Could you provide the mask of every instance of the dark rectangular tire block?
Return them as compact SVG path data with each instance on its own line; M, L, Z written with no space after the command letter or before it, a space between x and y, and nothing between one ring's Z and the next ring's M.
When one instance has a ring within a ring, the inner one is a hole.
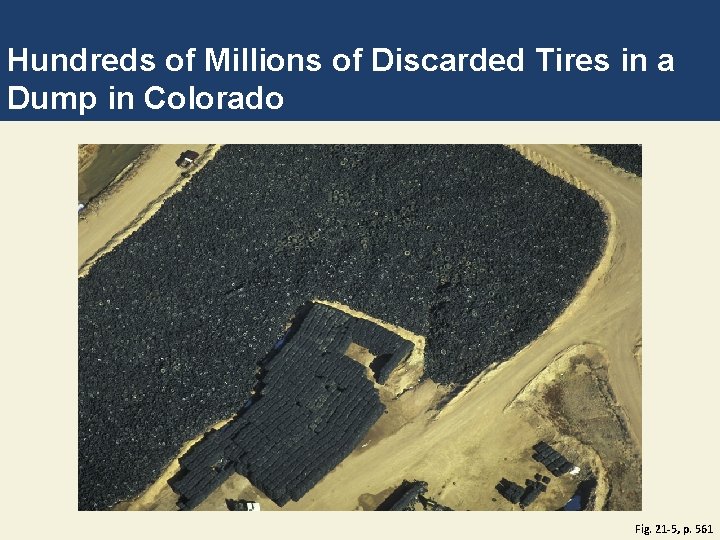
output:
M343 354L351 340L348 324L350 318L330 308L314 307L299 327L270 362L265 365L261 381L264 385L262 397L217 435L213 434L205 445L198 447L193 457L185 461L190 468L195 467L198 471L188 470L182 481L185 507L192 508L214 488L217 474L210 468L220 457L228 461L227 467L244 475L259 489L278 504L285 504L289 499L298 500L351 453L385 410L372 383L365 377L365 368ZM365 341L381 348L393 347L398 362L412 352L412 343L371 323L353 321L353 330L360 329ZM389 365L388 373L395 367Z

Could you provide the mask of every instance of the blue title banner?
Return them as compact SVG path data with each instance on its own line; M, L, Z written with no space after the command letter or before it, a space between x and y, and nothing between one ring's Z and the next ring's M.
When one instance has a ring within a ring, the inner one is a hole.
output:
M719 120L716 26L720 9L716 3L686 3L669 12L656 4L611 2L580 4L574 2L481 4L439 3L432 6L366 2L348 5L250 5L125 3L111 6L83 9L18 5L4 8L4 30L0 38L1 120Z

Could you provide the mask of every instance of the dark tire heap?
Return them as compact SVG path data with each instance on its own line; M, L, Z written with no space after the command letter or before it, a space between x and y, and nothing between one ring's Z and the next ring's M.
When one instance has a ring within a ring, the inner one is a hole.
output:
M500 482L496 485L496 489L505 499L514 504L518 503L523 495L524 489L519 485L503 477Z
M531 505L543 493L547 490L547 482L537 478L534 480L530 479L526 479L524 488L517 484L503 477L500 482L496 485L496 489L505 499L514 504L519 504L523 509Z
M593 153L603 157L609 161L614 165L634 174L639 177L642 177L642 145L638 144L618 144L596 145L588 145Z
M170 199L144 226L96 263L79 285L79 508L98 509L138 494L159 475L184 442L240 409L255 384L255 368L280 336L278 330L309 297L333 300L426 337L424 375L439 383L466 383L493 362L508 358L540 334L572 300L601 255L607 231L600 205L586 194L502 146L308 146L224 146L181 192ZM377 380L385 378L378 365Z
M281 507L291 499L297 501L351 452L385 410L373 385L365 376L365 367L343 355L351 341L392 356L399 350L405 350L411 343L376 325L323 305L314 305L282 348L262 365L260 384L262 394L260 399L223 428L211 432L180 459L181 471L171 482L173 489L182 496L178 504L181 509L191 509L201 502L234 471L244 475L259 489Z
M365 319L355 319L352 328L352 337L354 342L367 348L376 358L371 365L377 384L385 384L393 370L412 353L414 347L413 343L388 330Z
M527 479L525 489L519 500L519 504L521 508L525 508L531 505L540 495L540 494L545 492L547 488L546 484L538 480L533 480Z
M413 511L415 503L418 502L419 497L425 494L429 488L427 482L415 480L411 482L404 479L402 483L377 509L379 511Z
M536 451L532 456L533 459L546 466L547 469L556 477L562 476L562 475L571 471L576 466L570 462L561 454L555 450L548 444L543 441L541 441L532 447Z

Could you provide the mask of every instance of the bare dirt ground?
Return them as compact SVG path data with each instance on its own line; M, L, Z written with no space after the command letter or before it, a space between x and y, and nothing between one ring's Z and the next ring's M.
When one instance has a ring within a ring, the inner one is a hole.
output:
M97 259L139 228L161 206L163 201L183 187L189 178L181 178L182 170L174 163L184 150L191 149L205 155L205 160L210 159L219 147L214 147L208 153L208 145L159 145L122 185L100 204L82 213L78 223L78 262L79 274L83 277Z
M557 145L513 146L526 157L591 194L600 201L608 217L610 232L604 256L573 303L543 334L509 360L487 370L464 388L441 387L428 380L414 386L412 382L422 368L408 369L396 390L382 395L389 412L381 418L358 448L300 501L287 504L282 510L373 510L405 479L428 481L430 498L458 510L520 510L495 492L495 486L502 476L520 484L544 468L531 459L531 446L541 439L552 443L569 458L599 479L595 509L635 509L640 505L641 389L641 182L590 158L579 146ZM226 499L241 498L260 501L264 510L279 509L242 477L234 474L197 509L204 510L226 509ZM117 505L117 509L173 509L176 498L166 483L176 459L159 481L137 500ZM567 475L553 481L530 510L554 510L565 504L577 486L577 479ZM349 354L362 363L369 361L362 350L349 350ZM136 207L143 208L148 205L139 190L134 197ZM105 234L113 234L108 222Z
M78 147L78 171L81 172L87 168L93 161L97 155L100 148L100 144L79 144Z
M595 477L598 483L596 491L596 507L610 510L641 510L641 462L639 450L629 435L626 415L619 407L608 380L608 359L603 348L590 344L582 344L564 351L524 388L510 406L527 417L534 417L544 431L559 431L561 444L568 451L566 456L576 463L583 463L582 477Z

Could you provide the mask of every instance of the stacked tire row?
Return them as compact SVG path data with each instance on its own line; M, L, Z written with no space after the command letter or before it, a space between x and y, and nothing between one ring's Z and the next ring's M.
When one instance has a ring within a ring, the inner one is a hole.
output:
M343 354L357 330L359 336L380 334L358 320L330 307L318 304L313 306L293 335L275 355L262 365L261 398L220 430L211 432L180 459L181 471L169 484L181 496L178 505L182 509L193 509L235 470L245 476L280 507L291 500L297 501L351 452L385 410L373 385L366 377L364 367ZM403 343L384 335L382 350L394 355L393 345L405 351Z
M528 479L526 482L526 487L519 500L519 504L521 508L525 508L531 505L540 495L540 494L545 492L547 488L546 484L538 480L532 480Z
M181 469L179 473L168 482L175 492L184 494L178 503L178 508L182 510L189 510L197 506L229 477L235 470L235 465L229 457L235 445L232 439L239 427L236 422L232 421L218 430L212 430L199 442L194 445L179 461Z
M546 479L549 483L549 478L545 477L539 478L537 474L535 480L527 479L525 483L525 488L503 477L500 482L496 485L496 490L507 500L513 504L519 504L521 508L525 508L529 506L543 493L547 490L547 482L543 481Z
M541 441L532 447L536 451L532 456L533 459L546 466L546 467L556 478L570 471L574 468L574 464L570 462L563 456L544 441Z
M352 341L368 349L377 359L372 365L376 380L380 384L385 384L393 370L411 354L414 348L413 343L390 331L365 319L356 318L353 322L351 331L352 335Z
M376 510L385 511L413 511L415 503L418 502L419 497L425 494L428 490L428 486L427 482L415 480L411 482L404 479L402 483Z
M501 145L225 145L178 194L173 196L136 232L98 261L78 286L78 414L79 508L102 509L137 495L158 477L186 441L216 422L238 411L256 384L256 368L280 336L279 331L297 307L312 297L336 301L426 337L424 376L439 384L466 383L491 364L505 360L538 336L573 299L600 257L608 230L598 201Z
M376 381L380 384L385 384L391 374L397 366L408 358L414 349L414 343L404 340L404 343L400 344L399 348L395 350L379 368L376 373Z
M517 504L524 493L524 489L519 485L503 477L500 482L496 486L496 490L507 500L513 504Z

